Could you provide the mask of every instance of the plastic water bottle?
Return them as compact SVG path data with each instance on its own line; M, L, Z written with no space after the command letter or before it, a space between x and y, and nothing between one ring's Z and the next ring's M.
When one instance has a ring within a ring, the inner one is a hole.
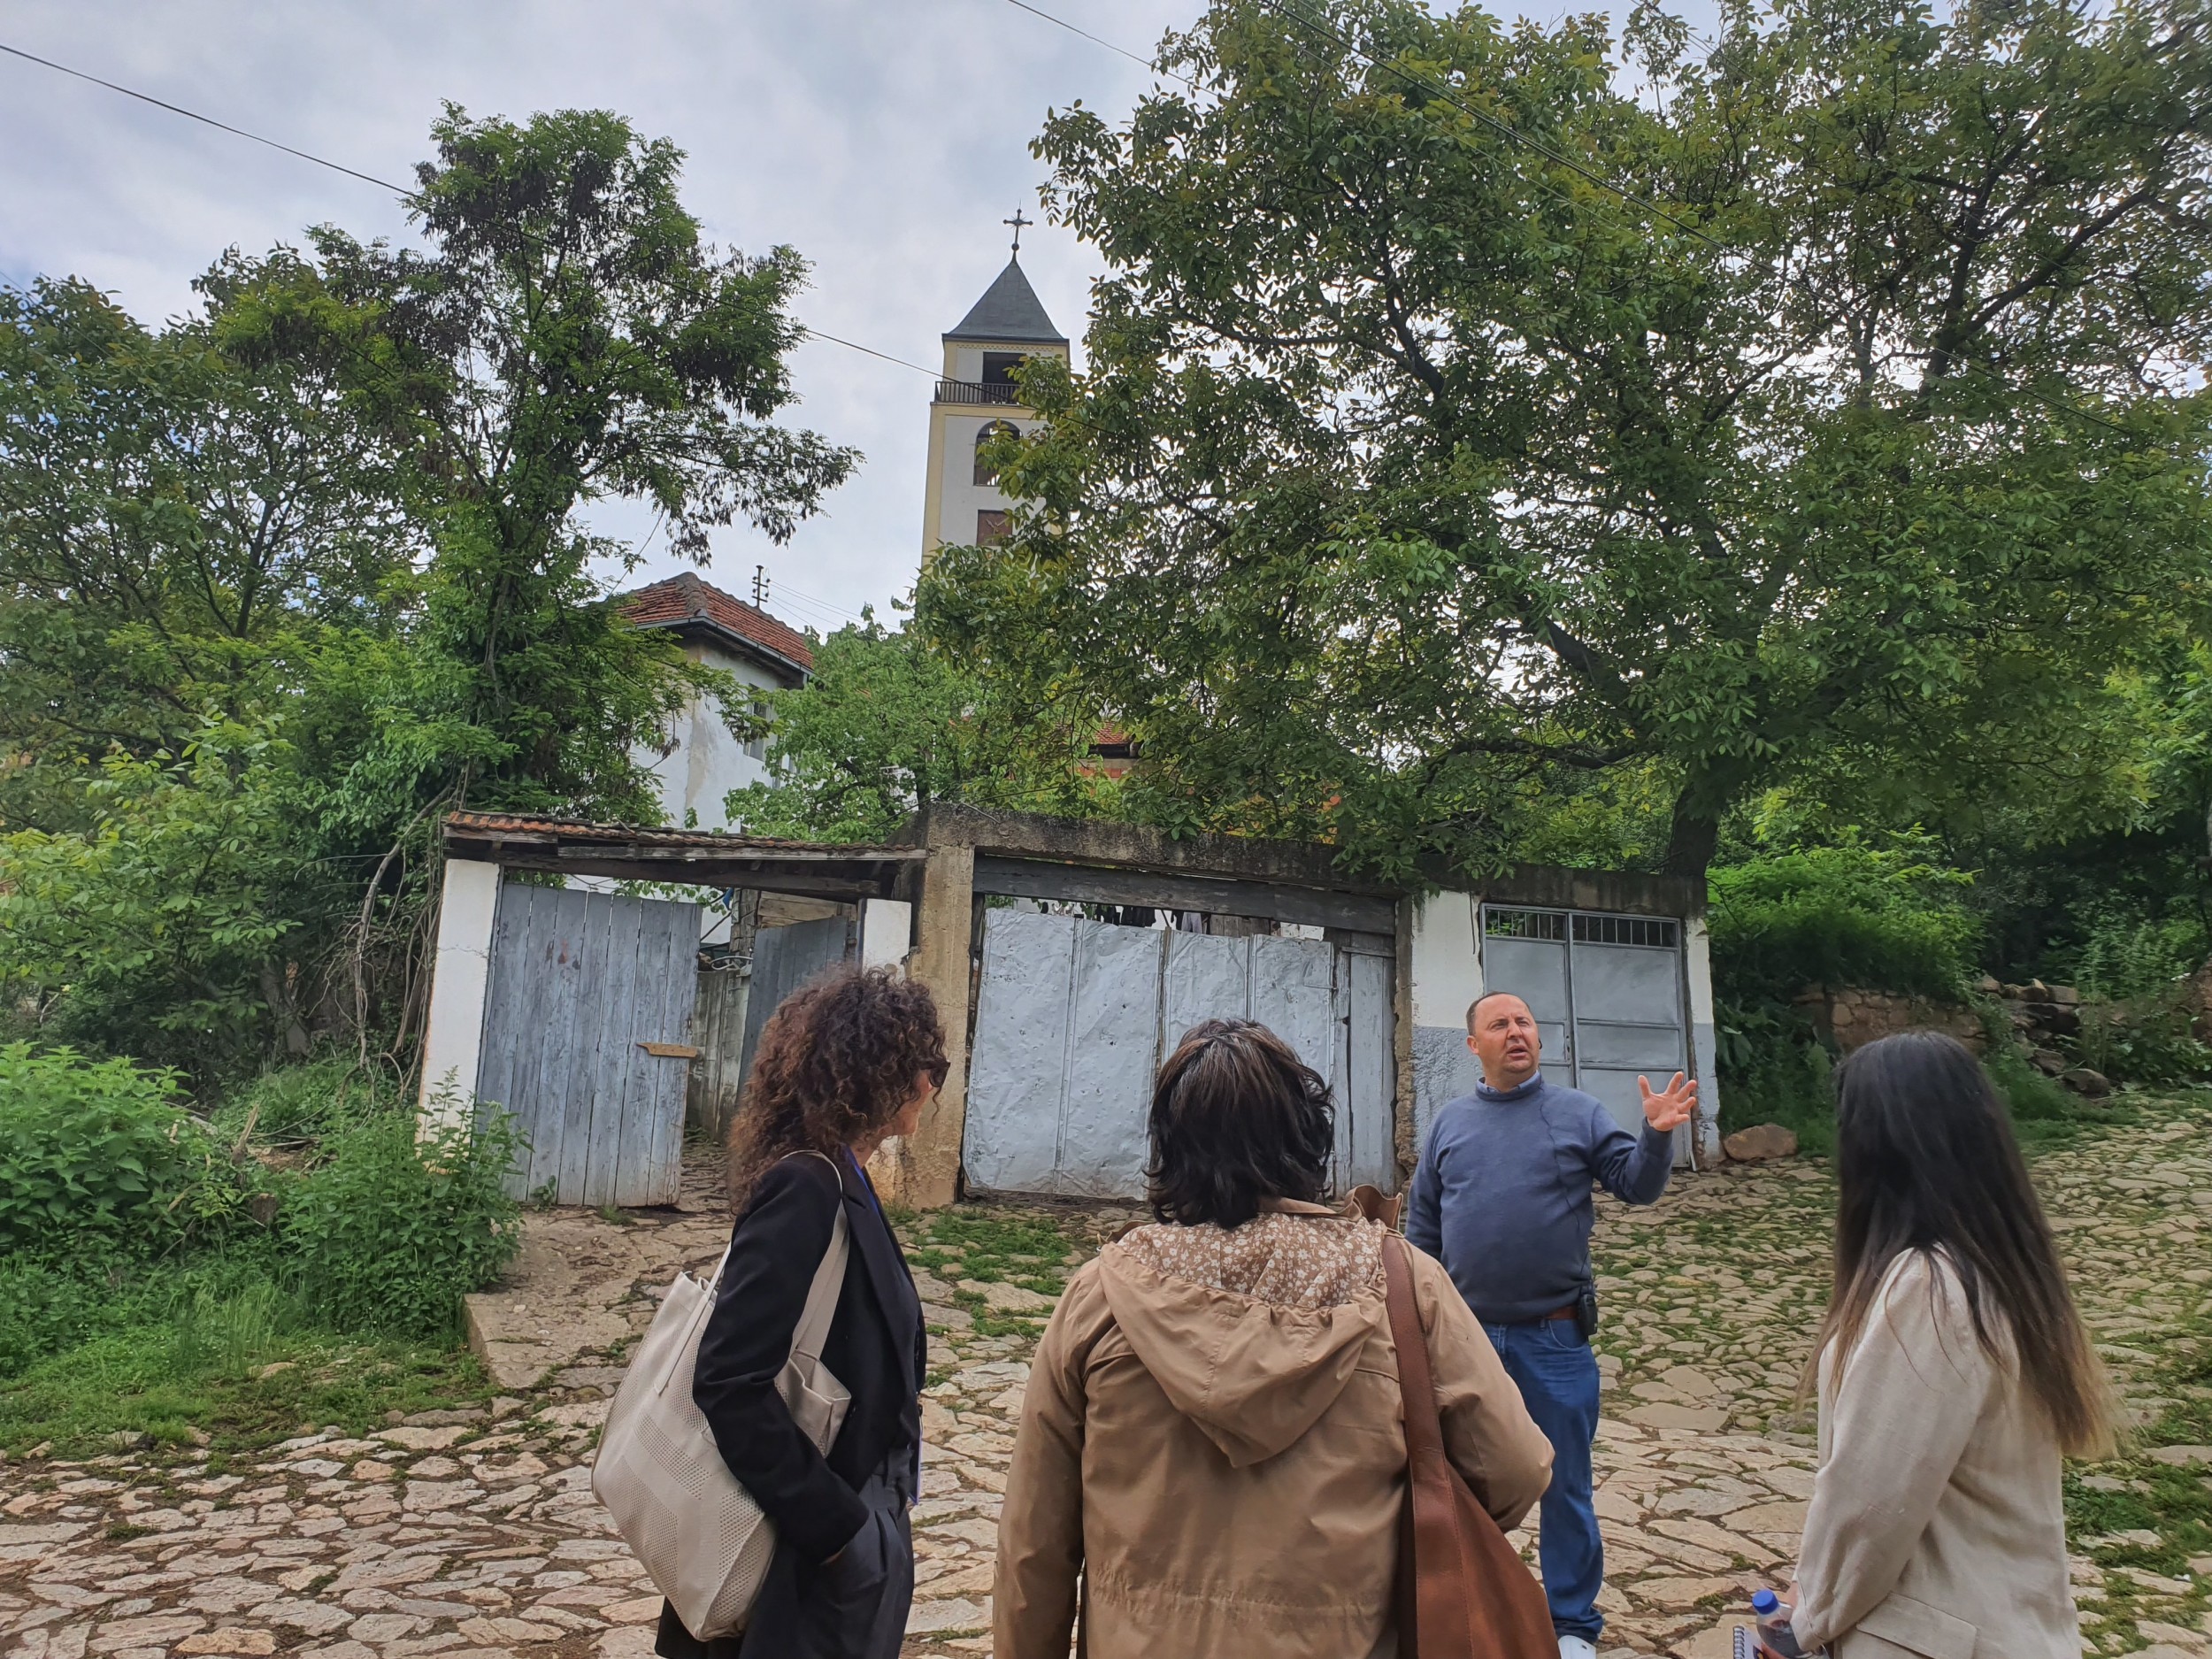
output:
M1806 1659L1795 1639L1787 1611L1782 1608L1779 1599L1772 1590L1763 1588L1755 1594L1752 1601L1759 1641L1763 1650L1782 1659Z

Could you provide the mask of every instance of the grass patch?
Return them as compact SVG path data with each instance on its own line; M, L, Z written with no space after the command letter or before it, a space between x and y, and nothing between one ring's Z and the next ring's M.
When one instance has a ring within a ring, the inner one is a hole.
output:
M0 1389L0 1447L15 1455L43 1443L62 1457L106 1451L144 1435L157 1447L197 1454L196 1430L215 1457L250 1451L330 1424L357 1435L383 1425L388 1414L480 1406L496 1391L472 1354L464 1349L394 1340L358 1340L278 1328L259 1310L233 1307L197 1311L168 1324L104 1335L35 1364Z

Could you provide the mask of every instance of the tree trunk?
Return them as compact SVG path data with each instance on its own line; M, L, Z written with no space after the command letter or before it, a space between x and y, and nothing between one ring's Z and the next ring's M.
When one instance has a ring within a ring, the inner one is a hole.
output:
M1694 769L1678 793L1673 810L1669 841L1662 868L1667 874L1702 879L1717 851L1722 812L1726 809L1728 793L1709 770Z

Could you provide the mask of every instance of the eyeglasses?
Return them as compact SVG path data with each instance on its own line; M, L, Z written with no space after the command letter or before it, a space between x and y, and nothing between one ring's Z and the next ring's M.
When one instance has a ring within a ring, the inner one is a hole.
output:
M941 1089L949 1075L949 1060L940 1059L932 1062L926 1069L933 1087Z

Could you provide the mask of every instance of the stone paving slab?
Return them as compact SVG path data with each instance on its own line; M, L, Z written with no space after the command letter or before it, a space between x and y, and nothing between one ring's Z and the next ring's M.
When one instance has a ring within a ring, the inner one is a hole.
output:
M697 1203L626 1229L572 1216L531 1217L531 1228L574 1232L586 1256L566 1294L610 1340L559 1348L550 1374L461 1422L438 1412L357 1438L319 1429L212 1473L206 1461L162 1467L132 1455L0 1468L0 1655L35 1659L644 1659L660 1602L588 1493L588 1457L619 1371L616 1348L647 1318L675 1263L710 1267L725 1226L703 1176ZM1794 1555L1812 1475L1811 1417L1794 1397L1808 1338L1824 1297L1832 1194L1822 1165L1786 1162L1687 1178L1650 1212L1603 1202L1594 1254L1607 1306L1599 1345L1606 1386L1597 1500L1609 1551L1607 1659L1720 1659L1731 1618L1758 1585L1781 1582ZM1127 1216L1094 1212L1059 1218L1070 1250L1021 1297L949 1262L918 1275L933 1336L923 1496L915 1514L918 1587L907 1646L910 1655L986 1652L996 1517L1046 1282L1056 1282ZM2037 1171L2071 1261L2085 1309L2139 1420L2158 1415L2155 1368L2165 1335L2209 1310L2212 1177L2203 1109L2041 1158ZM2083 1554L2074 1572L2092 1651L2212 1657L2212 1556L2193 1561L2189 1581L2097 1563Z

